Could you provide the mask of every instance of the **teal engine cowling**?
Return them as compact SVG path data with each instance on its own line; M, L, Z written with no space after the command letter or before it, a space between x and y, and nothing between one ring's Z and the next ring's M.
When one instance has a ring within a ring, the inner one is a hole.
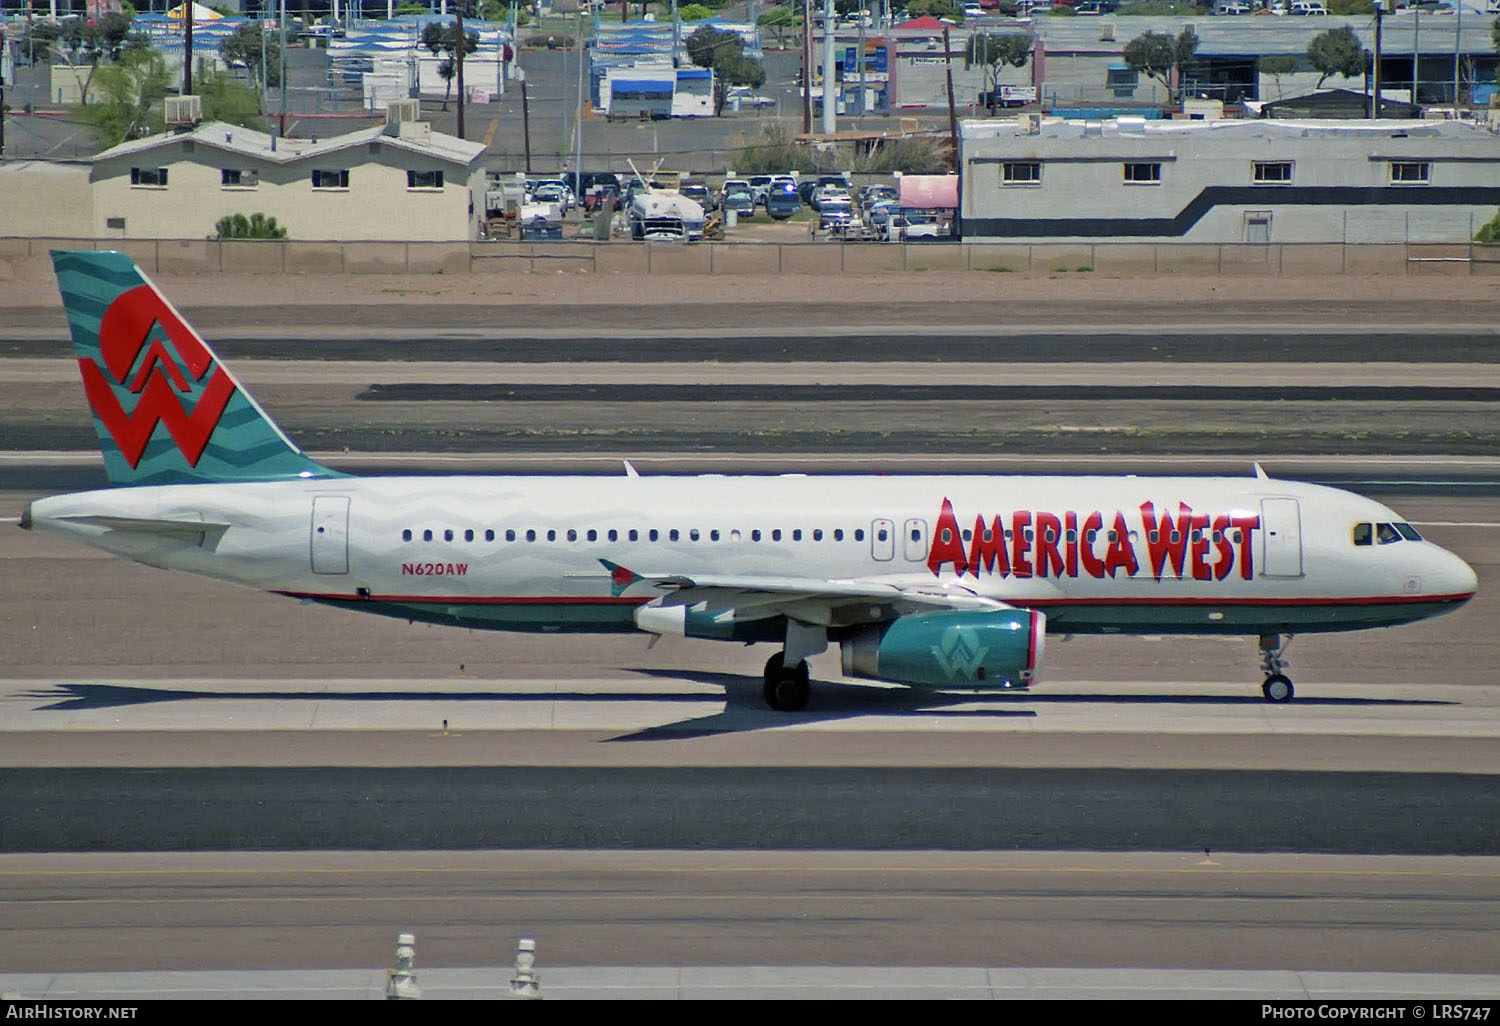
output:
M1003 609L976 611L957 611L905 616L885 624L873 625L841 645L844 675L933 687L1002 689L1027 687L1039 679L1045 639L1045 615L1034 610Z

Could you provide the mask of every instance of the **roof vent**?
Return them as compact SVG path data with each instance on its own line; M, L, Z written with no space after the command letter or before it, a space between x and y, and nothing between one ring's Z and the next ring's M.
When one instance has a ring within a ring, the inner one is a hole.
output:
M1142 136L1146 134L1146 119L1141 116L1120 116L1116 119L1118 131L1123 135Z
M1083 136L1086 138L1098 138L1103 136L1103 123L1099 120L1085 120L1083 128Z
M1019 121L1020 135L1039 135L1041 131L1041 114L1034 112L1027 112L1020 115Z
M1101 22L1099 32L1099 41L1114 41L1115 37L1115 25L1111 22Z

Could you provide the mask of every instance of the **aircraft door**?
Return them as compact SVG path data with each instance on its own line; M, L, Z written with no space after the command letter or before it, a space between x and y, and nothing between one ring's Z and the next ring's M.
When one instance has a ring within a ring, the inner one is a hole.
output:
M1301 577L1303 574L1299 503L1295 498L1268 498L1262 500L1262 575L1268 577Z
M908 519L905 523L903 534L906 560L915 562L924 561L928 554L927 526L925 520L919 519Z
M313 502L311 525L311 569L315 574L348 574L348 526L350 499L346 496L315 496Z
M878 561L888 561L894 559L895 534L893 520L881 518L873 521L871 527L871 541L873 558Z

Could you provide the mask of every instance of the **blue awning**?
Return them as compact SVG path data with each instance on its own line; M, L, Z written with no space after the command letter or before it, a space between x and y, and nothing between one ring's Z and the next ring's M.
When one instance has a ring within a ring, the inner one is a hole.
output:
M692 79L707 79L711 77L711 73L708 69L694 68L677 70L677 80Z
M633 93L672 93L675 89L675 82L659 80L616 80L612 82L612 91L616 93L628 92Z

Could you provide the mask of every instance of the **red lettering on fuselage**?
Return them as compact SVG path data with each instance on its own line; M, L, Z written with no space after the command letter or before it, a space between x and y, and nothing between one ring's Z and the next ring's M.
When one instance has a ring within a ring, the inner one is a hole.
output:
M1254 578L1251 533L1260 527L1260 516L1200 512L1178 501L1175 514L1148 501L1139 507L1140 530L1134 530L1124 511L1055 512L1023 509L989 515L977 513L971 534L962 533L951 500L943 499L926 565L938 577L950 566L955 575L1024 578L1112 578L1137 576L1143 565L1136 546L1143 541L1150 572L1155 579L1226 580L1237 564L1243 580Z
M418 563L402 563L400 573L404 576L463 576L467 574L468 563L420 562Z

